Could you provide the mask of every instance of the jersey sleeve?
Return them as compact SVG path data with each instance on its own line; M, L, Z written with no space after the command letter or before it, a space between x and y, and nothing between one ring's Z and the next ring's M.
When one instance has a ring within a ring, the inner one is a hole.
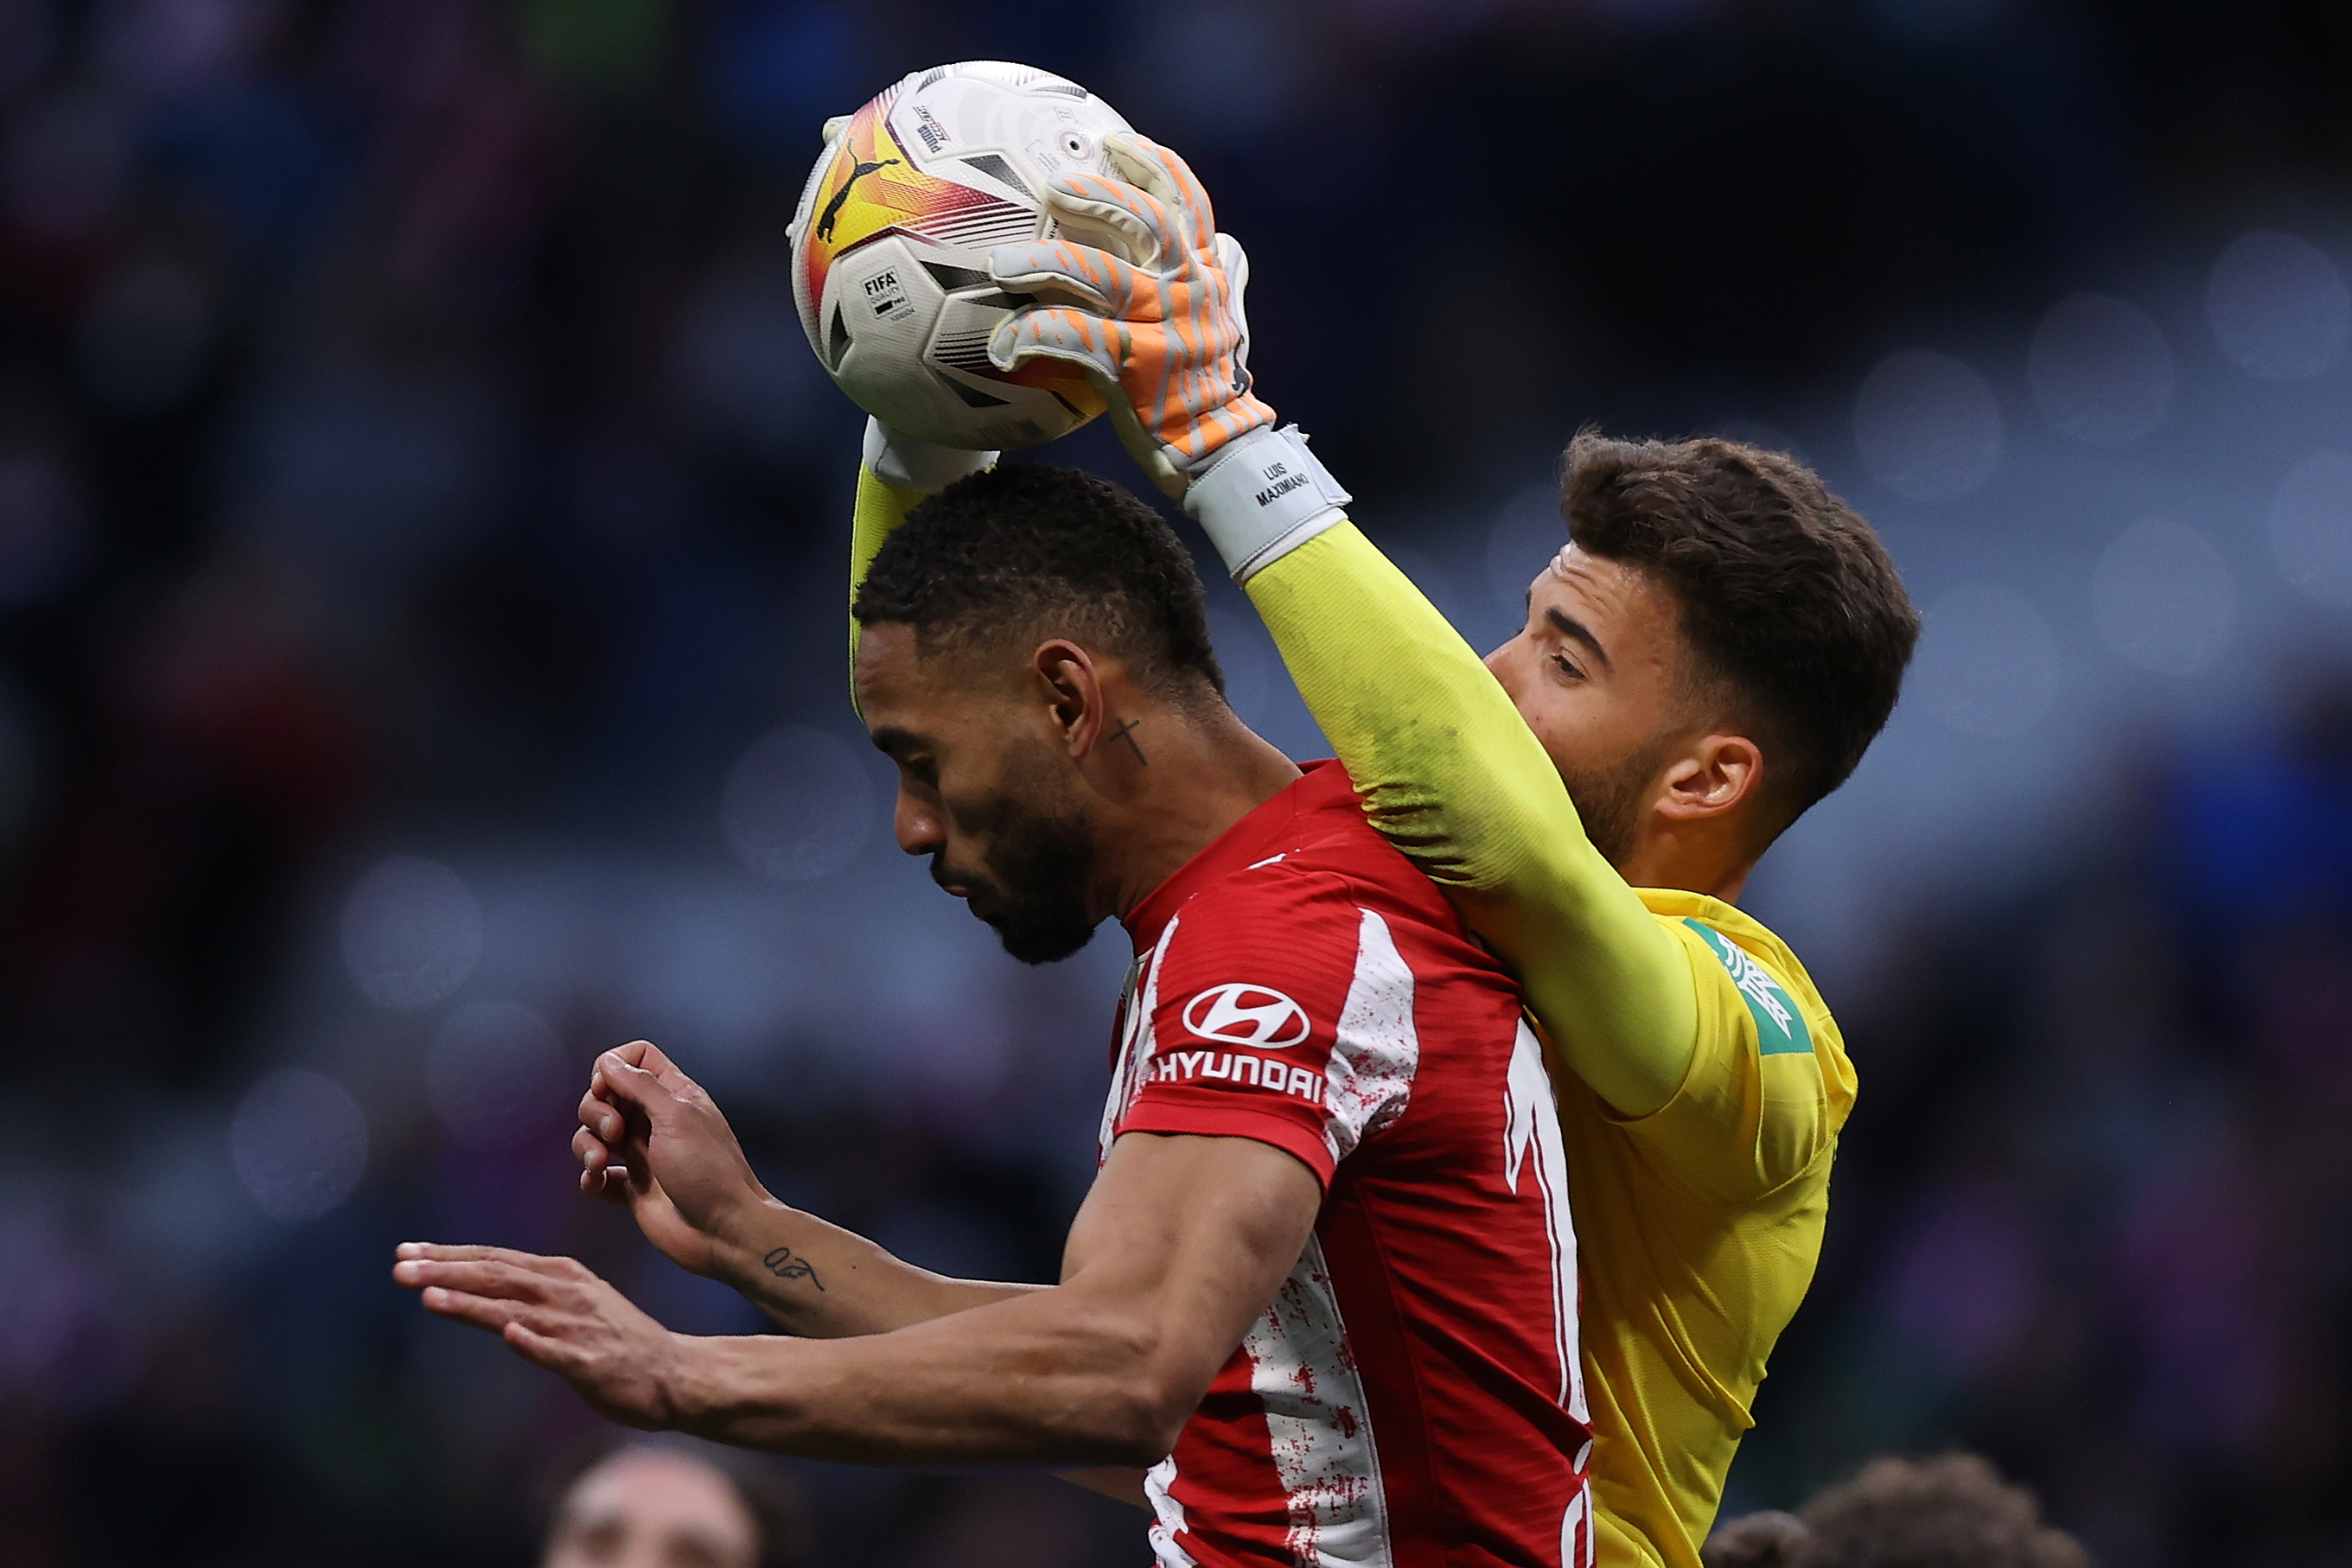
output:
M1130 1079L1111 1131L1245 1137L1285 1150L1307 1164L1328 1189L1339 1161L1405 1110L1420 1053L1413 1020L1414 979L1381 915L1355 904L1344 878L1271 865L1244 873L1191 900L1170 923L1149 957L1135 1005L1134 1027L1146 1033L1126 1055Z
M1671 1100L1655 1112L1622 1122L1663 1179L1698 1203L1730 1204L1750 1202L1802 1174L1833 1142L1841 1118L1818 1045L1827 1044L1835 1058L1834 1026L1824 1014L1810 1017L1789 986L1754 954L1722 932L1694 920L1661 921L1658 929L1680 947L1691 971L1700 1017L1689 1071Z
M1521 982L1528 1002L1564 1064L1620 1113L1645 1113L1664 1104L1685 1079L1696 1034L1696 1003L1686 957L1589 840L1555 766L1484 663L1410 581L1351 524L1343 521L1268 564L1245 584L1303 696L1363 796L1371 824L1445 890L1473 929Z
M848 601L853 605L869 568L886 539L924 497L921 492L893 486L877 478L871 469L861 463L854 509ZM849 668L852 673L852 702L856 707L855 665L861 628L854 615L848 617Z

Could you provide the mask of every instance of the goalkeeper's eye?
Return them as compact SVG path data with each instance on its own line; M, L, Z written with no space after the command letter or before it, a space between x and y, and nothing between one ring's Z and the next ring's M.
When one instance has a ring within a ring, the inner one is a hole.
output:
M1551 657L1551 662L1566 678L1577 680L1585 679L1584 672L1570 659L1565 654L1554 653Z

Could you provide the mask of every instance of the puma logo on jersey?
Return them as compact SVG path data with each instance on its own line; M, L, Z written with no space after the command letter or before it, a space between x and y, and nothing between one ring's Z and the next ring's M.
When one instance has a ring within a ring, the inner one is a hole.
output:
M1183 1026L1198 1038L1226 1045L1276 1050L1303 1042L1311 1031L1306 1011L1288 995L1267 987L1237 983L1217 986L1196 994L1183 1008Z

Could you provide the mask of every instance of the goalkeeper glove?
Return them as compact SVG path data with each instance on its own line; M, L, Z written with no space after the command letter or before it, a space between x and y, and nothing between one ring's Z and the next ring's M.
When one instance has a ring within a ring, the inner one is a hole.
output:
M1069 240L1002 246L992 255L992 275L1001 287L1076 302L1024 309L998 328L989 345L992 363L1008 370L1035 356L1078 365L1105 394L1125 445L1155 482L1202 522L1238 580L1338 521L1348 496L1309 452L1297 427L1276 430L1275 410L1252 392L1244 307L1248 260L1236 240L1216 232L1208 195L1181 157L1139 136L1104 139L1104 152L1131 184L1082 173L1053 181L1045 199L1067 224L1116 237L1133 260Z

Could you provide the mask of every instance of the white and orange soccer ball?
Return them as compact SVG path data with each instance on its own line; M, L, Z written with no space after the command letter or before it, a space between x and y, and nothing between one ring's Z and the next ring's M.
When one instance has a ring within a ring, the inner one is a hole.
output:
M912 73L835 125L804 189L790 228L795 301L813 349L836 382L856 404L898 431L938 445L970 450L1014 448L1045 442L1078 427L1104 410L1104 399L1080 371L1042 359L1006 373L991 364L986 347L997 326L1030 298L1004 293L991 281L988 258L994 246L1054 238L1065 225L1043 200L1046 181L1076 171L1118 177L1100 149L1103 136L1129 130L1125 119L1083 87L1042 69L999 61L969 61ZM1070 234L1087 244L1106 245L1109 235Z

